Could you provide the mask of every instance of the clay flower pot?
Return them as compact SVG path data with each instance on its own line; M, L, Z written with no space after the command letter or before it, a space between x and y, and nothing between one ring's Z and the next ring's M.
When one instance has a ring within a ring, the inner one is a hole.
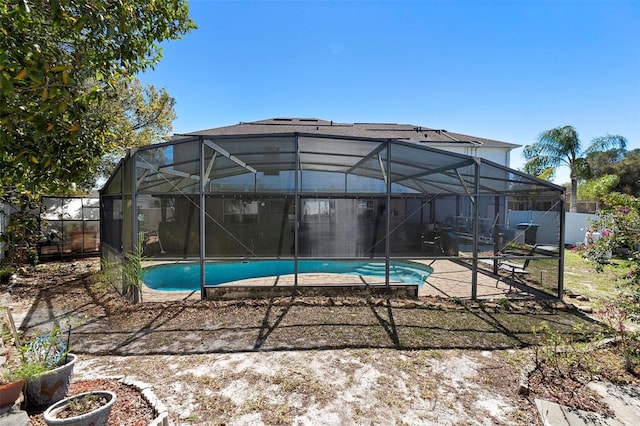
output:
M0 385L0 414L8 411L12 408L16 401L19 397L23 387L24 380L18 380L13 382L2 385Z
M60 425L73 426L106 426L108 421L112 406L116 400L116 394L110 391L102 390L87 392L62 399L51 406L43 413L45 422L50 426Z

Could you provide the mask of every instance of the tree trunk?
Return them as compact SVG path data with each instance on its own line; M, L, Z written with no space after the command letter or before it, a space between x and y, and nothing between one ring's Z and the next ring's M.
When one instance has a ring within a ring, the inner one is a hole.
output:
M577 178L573 177L571 177L571 187L570 208L570 212L577 212Z

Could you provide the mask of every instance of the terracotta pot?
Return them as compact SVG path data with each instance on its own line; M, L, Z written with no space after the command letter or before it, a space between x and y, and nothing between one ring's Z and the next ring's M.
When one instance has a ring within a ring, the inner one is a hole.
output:
M13 406L19 397L23 387L24 380L19 380L14 382L3 385L0 385L0 414L10 410Z
M45 422L50 426L62 425L71 426L84 426L88 425L97 426L105 426L107 425L112 406L116 400L116 394L110 391L102 390L87 392L65 398L49 407L43 414ZM87 395L94 395L97 397L106 399L107 403L94 410L75 416L63 418L58 416L69 405L80 400Z
M45 372L37 376L32 377L27 380L26 393L27 403L34 406L47 406L59 401L65 397L69 388L74 367L77 359L76 355L68 354L67 356L68 362L54 369Z

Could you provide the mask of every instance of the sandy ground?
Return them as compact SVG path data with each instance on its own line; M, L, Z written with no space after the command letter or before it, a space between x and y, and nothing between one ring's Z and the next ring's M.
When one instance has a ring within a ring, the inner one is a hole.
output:
M205 354L188 357L177 356L127 357L82 357L77 367L76 378L91 378L104 375L130 374L153 385L154 393L169 407L172 425L201 424L253 425L272 424L320 425L457 425L536 424L537 419L531 417L531 411L523 410L517 394L505 395L487 385L491 382L485 374L488 368L498 372L503 369L504 355L487 352L468 354L451 351L398 352L393 350L364 350L295 351L217 354Z

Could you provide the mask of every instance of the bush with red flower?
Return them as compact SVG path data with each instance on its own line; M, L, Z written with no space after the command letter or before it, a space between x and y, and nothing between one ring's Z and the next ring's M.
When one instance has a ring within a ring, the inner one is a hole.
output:
M619 285L622 307L633 321L640 322L640 198L625 194L611 193L604 198L605 207L600 213L600 219L594 223L594 227L601 230L601 238L589 245L585 250L585 256L596 264L596 269L600 271L607 262L607 254L611 253L630 262L631 271L620 277Z
M598 271L602 271L604 264L608 262L607 254L613 254L630 262L630 269L627 273L618 277L618 286L619 292L614 303L605 304L604 308L597 313L618 337L619 346L622 350L625 361L625 368L629 371L634 371L635 366L640 363L640 334L634 331L637 327L628 327L629 323L640 323L640 198L625 194L613 193L606 196L605 200L606 206L600 213L600 219L594 223L595 228L602 230L600 238L585 248L585 256L595 264Z

